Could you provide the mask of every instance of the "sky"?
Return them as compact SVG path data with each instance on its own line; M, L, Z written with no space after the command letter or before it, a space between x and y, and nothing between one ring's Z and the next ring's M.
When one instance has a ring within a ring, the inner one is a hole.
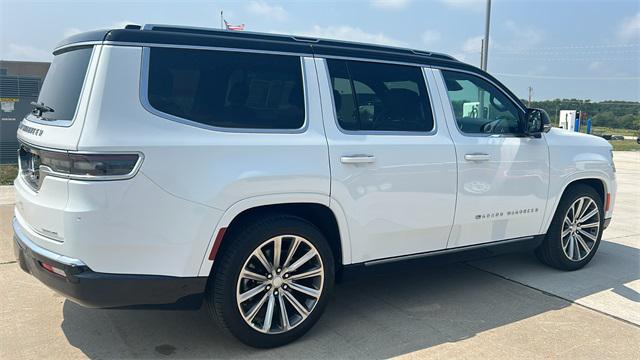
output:
M230 24L246 24L246 30L301 35L376 43L447 53L463 61L479 67L481 42L484 32L486 0L369 0L347 1L280 1L262 0L240 1L150 1L69 1L0 0L0 60L50 61L52 48L64 37L80 32L96 29L122 27L126 24L166 24L205 27L220 27L220 10ZM488 70L521 98L527 98L530 85L534 101L561 98L589 99L593 101L614 100L640 101L640 0L492 0Z

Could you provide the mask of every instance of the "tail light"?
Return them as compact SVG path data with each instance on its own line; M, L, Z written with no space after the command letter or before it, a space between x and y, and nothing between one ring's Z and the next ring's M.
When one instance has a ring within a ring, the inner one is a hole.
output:
M117 180L126 179L134 176L142 161L142 155L135 153L116 153L112 154L98 153L77 153L36 149L22 146L19 152L20 162L20 169L23 177L33 188L38 188L46 176L53 176L81 180Z

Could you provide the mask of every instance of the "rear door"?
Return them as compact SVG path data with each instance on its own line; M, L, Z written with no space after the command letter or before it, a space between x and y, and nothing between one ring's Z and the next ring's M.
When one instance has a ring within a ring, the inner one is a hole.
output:
M449 102L445 108L450 131L456 147L459 179L455 220L448 246L451 248L529 236L538 234L541 224L546 203L549 183L549 156L545 137L535 138L523 135L522 124L524 109L496 84L489 80L472 73L450 70L434 70L444 101Z
M351 242L353 263L437 250L445 247L453 221L456 187L456 170L454 146L442 121L442 108L437 97L430 96L423 69L413 66L330 59L317 59L325 126L329 146L332 206L346 214Z

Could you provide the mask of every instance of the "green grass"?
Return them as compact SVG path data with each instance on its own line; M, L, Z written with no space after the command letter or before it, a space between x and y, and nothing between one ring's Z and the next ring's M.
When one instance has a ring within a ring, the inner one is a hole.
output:
M12 185L14 180L15 179L17 175L18 169L17 165L0 165L0 185Z
M609 141L612 146L614 151L640 151L640 144L637 143L636 140L619 140L615 141Z
M628 129L615 128L605 127L594 126L593 128L592 126L592 133L600 135L605 134L615 135L632 136L638 136L638 130ZM584 126L582 129L586 129Z

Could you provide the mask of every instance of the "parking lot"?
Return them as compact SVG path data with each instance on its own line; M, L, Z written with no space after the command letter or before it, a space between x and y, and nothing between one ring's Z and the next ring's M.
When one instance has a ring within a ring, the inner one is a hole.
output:
M640 184L640 152L616 152L614 156L618 172L618 195L612 224L605 232L598 254L588 266L578 272L562 272L542 266L530 252L443 264L421 261L383 266L351 276L339 285L325 315L307 335L291 345L271 350L258 350L246 347L222 332L210 321L204 308L197 311L100 310L83 308L63 298L20 270L13 258L10 221L12 216L13 193L10 187L0 187L0 359L139 358L385 358L391 357L422 358L592 358L640 358Z

